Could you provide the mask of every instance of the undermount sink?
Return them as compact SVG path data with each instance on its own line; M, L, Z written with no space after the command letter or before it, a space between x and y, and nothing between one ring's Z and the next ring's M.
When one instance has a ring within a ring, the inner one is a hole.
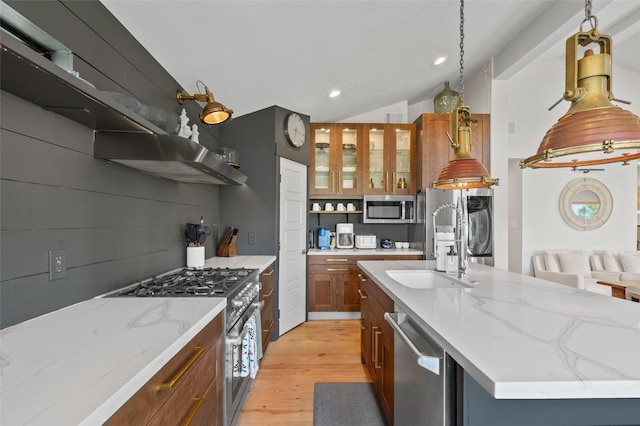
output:
M454 278L441 275L434 271L430 270L389 270L385 272L390 278L403 285L410 288L424 289L441 288L467 288L470 287L466 285Z

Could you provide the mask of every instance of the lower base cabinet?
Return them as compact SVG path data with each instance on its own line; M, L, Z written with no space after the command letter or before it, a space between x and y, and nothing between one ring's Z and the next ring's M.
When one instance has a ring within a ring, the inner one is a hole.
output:
M309 256L309 295L308 308L309 312L325 312L329 311L348 312L356 312L360 310L360 305L357 291L359 282L357 274L359 270L356 265L357 258L353 256L314 256Z
M394 312L393 300L371 280L365 274L360 271L360 287L359 291L361 308L361 352L362 360L371 375L376 392L388 424L392 426L394 417L393 411L394 401L394 335L393 330L383 317L385 312Z
M420 260L422 255L365 255L359 256L335 254L331 255L309 255L308 298L308 312L357 312L361 310L360 296L358 292L360 285L360 280L359 276L360 270L357 266L357 261L372 260Z
M275 261L265 269L260 275L260 281L261 285L260 294L260 301L264 303L260 311L262 334L262 348L264 354L274 333L275 319L275 300L276 296L275 287L275 277L276 273L275 268Z
M223 426L223 406L224 360L223 315L219 314L137 392L107 421L104 425L215 425Z

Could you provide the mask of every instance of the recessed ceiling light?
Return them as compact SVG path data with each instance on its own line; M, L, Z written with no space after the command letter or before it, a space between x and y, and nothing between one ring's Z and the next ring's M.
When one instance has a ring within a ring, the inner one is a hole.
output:
M447 60L447 56L440 56L435 59L432 64L433 66L437 66L442 64Z
M334 98L340 95L341 91L339 90L332 90L329 94L328 96L331 98Z

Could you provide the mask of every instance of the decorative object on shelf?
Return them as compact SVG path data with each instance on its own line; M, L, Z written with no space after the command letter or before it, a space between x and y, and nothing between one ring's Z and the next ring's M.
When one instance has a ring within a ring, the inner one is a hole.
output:
M454 157L441 171L437 181L433 182L432 186L437 189L453 190L488 187L498 183L498 179L491 178L483 164L471 156L471 126L478 121L471 116L468 106L464 105L463 99L464 89L464 0L460 0L460 99L459 104L451 113L451 135L447 134L454 152Z
M403 177L399 179L397 184L397 188L402 189L406 189L407 187L407 182L405 178Z
M585 0L585 17L580 26L580 31L566 40L566 59L564 100L572 102L568 112L563 116L548 130L535 155L529 157L520 161L520 168L549 168L589 166L617 162L628 165L631 160L640 158L640 118L632 113L612 104L611 100L619 100L612 97L612 40L610 36L599 33L597 29L597 18L591 14L591 0ZM590 49L585 50L583 58L577 60L578 46L583 48L591 44L597 44L600 54ZM583 32L582 28L585 23L591 24L591 30Z
M300 116L296 113L290 113L285 117L284 130L285 136L288 143L293 147L298 148L302 146L306 141L306 128L304 122Z
M227 162L230 166L237 168L239 168L239 162L237 150L233 148L227 147L222 147L221 150L221 159L222 159Z
M558 205L562 219L572 228L582 231L597 229L607 222L611 214L613 206L613 200L610 192L606 186L598 180L590 178L579 178L569 182L562 191L559 198Z
M205 94L198 93L190 95L182 89L177 90L176 95L179 104L182 105L185 100L193 100L207 103L200 114L200 118L202 122L208 125L215 124L219 124L231 119L234 110L226 108L223 104L216 101L212 93L202 81L198 80L196 86L200 83L204 86Z
M191 136L192 132L188 125L189 119L186 114L186 110L183 108L181 112L180 119L180 123L178 132L178 136L185 137L183 138L188 138Z
M191 141L198 143L199 143L199 133L198 128L196 124L193 124L191 130L191 135L190 137Z
M449 81L445 81L445 86L443 90L438 94L434 97L434 109L435 113L444 113L449 114L459 105L460 101L460 94L450 88Z

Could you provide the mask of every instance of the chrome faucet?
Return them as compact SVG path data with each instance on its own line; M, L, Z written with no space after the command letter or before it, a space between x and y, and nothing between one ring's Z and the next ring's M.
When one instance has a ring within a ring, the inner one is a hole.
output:
M436 217L440 211L446 208L450 208L454 210L456 214L456 227L454 240L456 244L456 248L458 255L458 259L457 278L463 279L467 269L467 249L466 226L466 222L464 218L464 213L463 198L461 195L458 199L456 204L450 203L446 203L441 205L434 211L432 216L433 224L434 246L436 243Z

